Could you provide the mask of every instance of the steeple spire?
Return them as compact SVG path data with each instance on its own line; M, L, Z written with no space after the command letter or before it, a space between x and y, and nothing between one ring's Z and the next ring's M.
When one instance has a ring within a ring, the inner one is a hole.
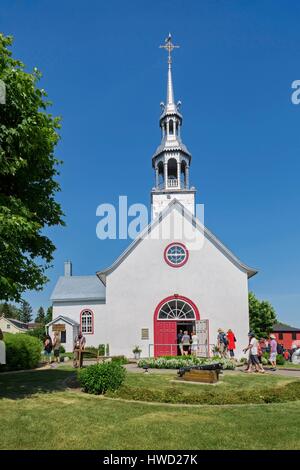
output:
M195 188L191 187L189 179L189 172L191 160L191 155L187 148L182 141L181 136L182 116L179 111L181 103L174 100L174 95L172 77L172 51L180 46L172 44L171 33L165 40L165 44L160 46L168 52L168 74L166 103L161 103L162 111L160 116L159 123L161 130L161 142L152 157L152 165L155 171L155 187L151 190L152 217L155 218L170 202L174 198L180 201L193 215L195 211Z
M172 40L170 32L168 36L165 40L165 44L158 47L163 48L168 51L168 73L167 92L167 96L166 103L164 106L164 112L167 113L172 113L177 112L177 107L174 101L174 96L172 76L172 58L171 54L172 52L175 48L179 48L180 46L172 44Z

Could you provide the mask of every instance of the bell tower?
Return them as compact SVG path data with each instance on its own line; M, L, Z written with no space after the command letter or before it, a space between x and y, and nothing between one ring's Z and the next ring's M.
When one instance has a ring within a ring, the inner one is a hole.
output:
M166 49L168 53L168 67L167 94L166 103L161 103L162 112L160 118L159 123L161 130L161 142L152 158L152 165L155 171L155 185L151 192L152 219L156 218L163 209L175 198L195 216L195 188L190 186L189 176L191 160L192 156L182 141L181 136L182 116L180 112L181 101L175 102L174 97L172 74L172 58L171 54L174 49L180 47L174 45L170 34L165 40L165 44L159 47Z

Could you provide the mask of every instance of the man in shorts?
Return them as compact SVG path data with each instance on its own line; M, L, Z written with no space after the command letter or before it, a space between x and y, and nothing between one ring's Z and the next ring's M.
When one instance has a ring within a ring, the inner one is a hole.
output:
M247 371L247 373L252 373L252 369L253 365L257 373L258 372L264 373L265 372L262 366L260 363L258 356L258 342L256 338L254 333L250 331L248 334L249 339L249 343L247 347L243 350L245 354L249 349L250 353L250 358L249 356L250 362L249 367Z
M277 342L275 337L272 333L270 336L270 356L269 360L271 364L272 368L269 370L276 371L276 366L277 348Z

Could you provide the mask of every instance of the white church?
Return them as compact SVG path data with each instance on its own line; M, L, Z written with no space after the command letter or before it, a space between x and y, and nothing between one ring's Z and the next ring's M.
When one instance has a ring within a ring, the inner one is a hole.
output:
M86 344L91 346L108 345L110 355L124 355L132 358L135 345L141 348L141 357L148 357L178 354L177 337L179 330L196 331L199 341L198 354L202 356L212 355L219 327L226 331L231 327L236 337L236 355L240 356L248 340L249 319L248 302L248 279L258 272L243 263L207 228L196 214L195 187L190 187L189 176L192 156L181 138L182 115L180 111L180 103L174 100L171 53L175 47L169 35L163 47L168 53L167 97L159 121L161 132L161 142L152 158L152 165L155 172L155 186L151 192L152 215L150 224L137 237L111 266L90 276L73 276L71 262L66 262L64 274L58 280L51 297L53 308L53 320L47 325L49 334L60 330L62 343L67 351L72 351L74 338L80 330L86 338Z

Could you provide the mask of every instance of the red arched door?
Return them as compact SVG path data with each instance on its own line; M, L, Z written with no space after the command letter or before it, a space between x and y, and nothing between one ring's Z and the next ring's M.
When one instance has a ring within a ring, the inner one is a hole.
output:
M154 357L168 355L177 356L177 325L191 324L197 320L201 320L198 309L194 303L189 299L183 296L177 295L173 295L162 300L156 307L154 315Z

